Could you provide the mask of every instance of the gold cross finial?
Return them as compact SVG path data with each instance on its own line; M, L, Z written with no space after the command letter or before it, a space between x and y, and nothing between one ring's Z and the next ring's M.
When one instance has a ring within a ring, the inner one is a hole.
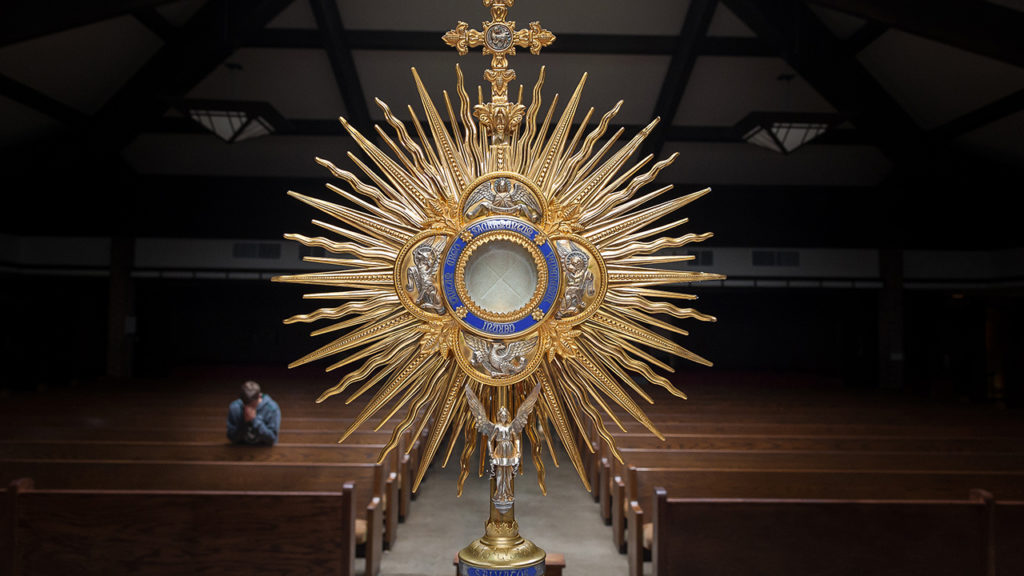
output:
M479 118L482 127L486 128L496 143L505 142L509 135L517 130L525 109L521 104L508 102L508 84L516 77L515 70L508 68L508 56L515 55L517 46L530 49L531 54L537 55L543 47L551 45L556 38L550 31L542 28L539 22L531 22L528 28L516 30L515 22L506 20L509 7L513 6L515 0L483 0L484 6L489 7L491 12L491 21L483 22L483 32L470 29L468 23L460 21L455 29L448 31L443 37L445 43L457 49L460 55L466 55L470 48L483 46L483 54L492 56L491 67L484 72L484 77L492 86L492 102L475 106L474 115Z

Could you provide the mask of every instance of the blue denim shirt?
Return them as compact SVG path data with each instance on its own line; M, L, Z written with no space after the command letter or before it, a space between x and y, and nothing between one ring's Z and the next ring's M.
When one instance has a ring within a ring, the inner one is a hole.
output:
M256 415L252 422L245 422L244 415L244 405L241 399L234 400L229 406L227 421L227 436L233 443L248 444L266 444L271 445L277 442L281 416L279 406L269 395L264 394L260 403L257 408Z

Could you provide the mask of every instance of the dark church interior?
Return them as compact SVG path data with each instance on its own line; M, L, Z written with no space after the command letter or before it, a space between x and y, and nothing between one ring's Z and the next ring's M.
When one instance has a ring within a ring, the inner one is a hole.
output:
M658 332L714 363L711 368L652 350L685 402L638 378L655 403L644 407L666 438L659 441L614 405L605 416L609 440L592 425L580 443L581 478L554 437L542 441L549 495L539 493L532 462L524 462L519 525L549 553L547 574L732 574L1024 575L1024 246L1015 195L1024 180L1024 3L1020 0L562 0L505 2L519 27L538 20L558 38L537 55L522 47L510 62L527 97L545 67L544 109L557 93L563 103L587 72L577 124L591 106L590 127L622 99L608 134L623 127L625 142L657 116L661 120L633 158L679 156L648 187L672 185L671 198L709 187L713 192L682 208L682 233L714 232L714 238L670 252L691 256L679 269L723 274L727 278L663 287L697 295L693 306L716 322L663 318L689 333ZM311 574L419 576L453 573L452 556L480 531L488 489L473 466L462 501L455 499L461 437L430 455L422 428L402 436L400 449L377 461L392 428L368 426L336 443L364 401L315 400L356 364L327 374L325 360L289 370L288 365L338 335L310 337L311 327L281 321L318 308L305 287L271 282L272 276L318 271L324 250L283 239L284 233L315 234L319 213L286 194L291 191L347 203L324 186L338 182L316 157L357 173L358 148L338 116L384 147L373 126L387 127L378 97L409 127L420 100L409 68L415 67L439 109L455 87L457 63L473 96L489 60L476 49L462 57L440 38L461 20L479 28L490 1L314 0L47 0L6 2L0 10L0 140L7 204L0 212L0 293L3 301L0 466L9 501L0 515L0 574ZM223 430L228 405L246 380L254 380L282 407L281 437L274 447L233 448ZM412 491L419 460L434 456L421 489Z

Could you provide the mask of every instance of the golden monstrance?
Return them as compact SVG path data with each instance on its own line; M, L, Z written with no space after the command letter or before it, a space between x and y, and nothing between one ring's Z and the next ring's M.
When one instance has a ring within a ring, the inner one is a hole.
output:
M442 37L463 56L476 46L492 59L483 77L491 86L491 100L472 104L457 65L458 116L447 92L443 93L444 111L438 111L416 70L412 70L425 116L423 124L410 106L411 129L380 100L376 100L393 132L375 126L384 150L340 118L370 163L349 152L362 177L317 158L343 185L326 185L344 204L288 192L332 218L312 221L334 237L287 234L286 238L345 257L305 257L337 270L275 277L275 281L325 286L327 291L307 294L305 298L340 301L339 305L288 318L285 323L333 320L312 335L340 334L336 339L292 363L293 367L332 356L327 372L359 363L316 401L354 389L347 403L372 390L373 394L340 441L378 413L380 428L404 410L379 458L382 463L407 430L430 431L413 485L415 491L447 434L446 464L460 435L465 439L458 488L460 494L477 447L490 458L491 503L484 536L459 552L460 575L543 575L545 552L520 536L514 513L514 482L522 455L521 436L529 439L541 489L545 493L542 447L556 435L588 491L580 450L592 447L590 429L619 456L600 412L622 427L610 406L617 405L658 437L663 437L630 394L653 403L631 372L683 399L685 395L651 367L672 372L649 348L710 366L710 362L677 344L674 336L687 334L664 317L714 322L714 318L674 302L696 299L659 286L724 278L720 275L681 270L667 265L693 258L669 250L711 238L711 233L665 236L687 220L669 216L710 190L671 197L672 186L643 190L677 155L650 165L652 156L627 164L659 120L620 145L621 128L597 148L622 102L606 113L587 135L593 109L573 128L586 74L553 125L557 96L539 122L544 71L542 67L527 108L521 84L513 101L508 91L517 73L507 65L518 46L536 55L556 38L536 21L521 29L507 16L515 0L482 0L492 16L480 32L461 22Z

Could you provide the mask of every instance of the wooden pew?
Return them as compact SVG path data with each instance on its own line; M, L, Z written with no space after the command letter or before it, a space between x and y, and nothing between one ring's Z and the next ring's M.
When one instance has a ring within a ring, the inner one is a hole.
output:
M885 470L891 469L965 471L977 470L996 471L1024 471L1024 452L998 453L888 452L777 450L744 451L740 450L695 450L624 448L619 450L623 463L614 458L602 458L598 488L601 492L600 497L602 517L609 522L612 479L616 476L625 476L625 466L727 469L814 469Z
M0 459L67 460L128 460L242 462L271 462L316 464L321 463L374 463L383 446L374 444L242 446L225 443L186 443L60 442L0 442ZM384 462L385 489L381 496L386 529L385 544L389 548L396 543L401 504L408 506L408 481L403 484L402 476L409 474L407 456L403 465L397 448Z
M616 476L611 505L612 517L613 543L625 552L626 502L638 501L643 509L650 509L655 487L662 487L674 494L685 495L689 498L831 499L922 500L953 500L975 488L981 487L995 494L1005 494L1010 501L1024 499L1024 472L923 470L796 470L760 469L733 470L690 468L640 468L630 467L625 478Z
M310 493L270 492L35 490L27 479L12 484L5 507L10 516L4 519L11 528L4 546L4 560L14 576L41 574L74 574L93 575L132 574L163 575L240 573L353 575L356 544L354 486L350 482L339 486L340 491ZM379 571L379 557L367 557L367 574L374 575Z
M76 413L59 415L60 417L51 419L39 418L32 418L20 424L16 419L0 422L0 438L11 438L20 433L18 429L27 427L57 432L64 431L72 432L85 429L114 429L121 430L130 435L135 434L137 430L146 430L154 428L154 420L153 416L125 418L100 418ZM331 432L337 433L339 437L355 419L349 417L337 418L282 418L279 434L283 435L292 430ZM196 417L177 415L160 419L161 427L185 429L219 429L226 439L226 416ZM373 419L361 425L362 430L373 431L379 420Z
M995 570L995 576L1018 576L1024 573L1024 501L1000 501L996 500L993 512L993 519Z
M11 444L44 444L59 443L71 446L81 446L86 443L121 443L141 446L167 444L224 444L226 440L224 427L188 428L167 427L151 428L108 428L24 427L5 429L0 436L0 454ZM410 447L412 434L407 433L393 453L398 474L398 515L402 519L409 515L412 492L412 479L407 481L406 477L419 465L423 444L422 439L414 439ZM343 431L332 431L297 429L285 429L274 449L282 449L286 446L296 445L307 446L320 445L336 447ZM387 443L392 434L385 431L357 430L341 446ZM260 454L260 447L246 447L255 450L249 454ZM272 457L273 452L266 452Z
M809 451L878 452L929 452L946 453L1005 452L1024 453L1024 442L1019 438L996 436L927 436L923 437L862 435L830 436L797 436L791 435L775 436L736 434L666 434L664 442L648 433L613 433L616 445L620 449L740 450L751 451L776 450ZM607 446L601 441L599 457L611 456Z
M358 520L365 521L365 553L369 561L379 561L386 533L383 512L383 500L386 488L392 490L390 497L396 498L394 478L388 485L381 464L296 464L269 462L136 461L37 460L0 460L0 481L9 481L18 478L31 478L39 489L116 490L307 492L332 492L345 482L354 482L355 488L354 499Z
M793 422L764 421L754 418L732 421L723 421L717 414L710 414L707 422L695 422L691 420L684 422L670 420L654 423L662 434L682 434L768 436L865 436L935 438L958 437L997 436L1024 438L1024 427L1014 423L996 424L974 424L960 423L939 425L930 423L914 422L904 424L849 422L836 421L808 422L794 417ZM622 424L627 434L649 433L645 427L635 421L624 419ZM608 428L613 436L622 432Z
M739 576L762 574L828 574L832 576L876 575L981 576L989 575L987 530L988 512L985 501L980 497L959 501L908 501L728 499L669 499L665 489L658 487L653 498L651 548L654 576L684 574L691 576L728 574ZM630 576L642 576L642 538L639 531L629 539ZM644 525L645 513L635 500L631 505L631 527Z

